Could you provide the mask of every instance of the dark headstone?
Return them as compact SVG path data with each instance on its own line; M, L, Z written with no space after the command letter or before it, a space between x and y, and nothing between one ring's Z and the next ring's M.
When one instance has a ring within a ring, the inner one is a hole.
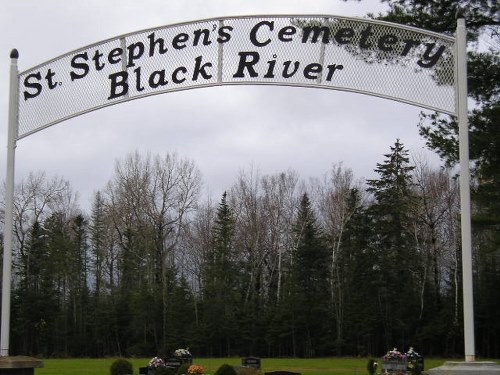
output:
M418 357L409 359L407 365L407 370L411 370L412 367L415 366L421 370L419 371L423 371L424 369L424 357L419 355Z
M246 358L242 358L241 362L243 367L250 367L258 369L262 368L261 367L261 359L256 357L244 357Z
M170 357L165 360L165 366L168 368L177 369L184 363L186 363L181 358L177 357Z
M425 357L421 356L417 359L417 364L420 370L423 371L424 369L424 358Z

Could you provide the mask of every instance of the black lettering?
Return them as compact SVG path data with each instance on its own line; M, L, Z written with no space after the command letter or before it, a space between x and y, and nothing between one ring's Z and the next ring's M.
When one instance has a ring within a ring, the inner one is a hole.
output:
M212 43L209 38L210 32L208 29L199 29L194 31L194 37L193 46L198 46L200 39L203 35L203 45L206 46L210 45Z
M372 46L373 45L369 42L368 41L369 37L373 35L372 28L372 26L368 26L361 32L361 36L359 44L361 48L368 48Z
M54 76L55 76L55 72L51 72L53 71L49 68L49 69L45 77L46 80L48 85L49 89L53 89L58 86L58 82L53 80Z
M278 33L278 39L283 42L289 42L293 41L293 40L292 36L296 34L297 30L294 26L285 26L287 27L283 27Z
M314 26L308 26L303 28L303 32L302 43L307 43L308 39L312 32L311 42L316 44L318 40L320 35L322 34L322 43L326 44L329 43L330 39L330 31L329 27L323 26L324 27Z
M418 60L417 63L420 66L425 68L429 68L435 65L439 59L442 55L445 49L445 46L440 46L437 51L433 54L431 55L432 50L436 47L436 43L426 43L427 48L423 55L422 59ZM429 60L426 62L422 61L424 60Z
M71 66L72 68L82 70L82 73L78 73L73 71L70 72L71 81L78 79L84 78L89 72L89 67L87 63L81 62L77 62L77 60L82 59L85 61L88 61L88 56L86 52L75 55L72 59L71 62Z
M274 59L272 60L270 60L266 63L268 63L268 70L264 76L262 77L267 78L274 78L274 71L276 63L276 60Z
M262 47L265 46L271 42L271 39L268 38L268 39L262 42L260 42L257 38L257 33L261 27L265 25L268 26L271 31L274 29L274 22L270 21L262 21L258 23L252 28L252 29L250 33L250 40L252 44L258 47Z
M350 43L355 33L353 28L340 28L336 33L334 37L335 41L339 44L346 44Z
M181 78L178 77L178 74L181 72L185 74L187 73L187 69L184 67L182 66L175 69L172 74L172 81L177 84L183 83L186 79L185 77Z
M189 37L188 34L184 33L180 33L174 37L172 41L172 45L175 49L179 50L185 48L186 46L186 44L184 44L188 41Z
M141 86L141 67L138 67L133 71L136 75L136 90L139 92L143 91L145 87Z
M41 72L36 72L38 73L33 73L28 75L24 80L24 87L28 89L32 89L36 90L33 92L25 91L23 92L24 98L25 101L31 98L33 98L37 96L41 93L42 89L42 85L38 82L42 79ZM32 79L36 79L33 82Z
M108 62L111 64L115 64L121 62L122 58L121 57L123 53L123 49L119 47L118 47L111 50L108 55Z
M209 74L204 70L208 67L212 67L213 65L212 63L208 62L201 65L202 60L202 56L198 56L195 60L196 61L194 70L192 80L195 81L197 80L199 75L203 76L204 79L209 79L213 77Z
M219 38L218 36L217 41L219 43L223 43L228 42L231 38L231 36L229 32L233 30L233 27L231 26L222 26L218 31Z
M154 89L159 87L160 86L164 86L168 84L168 82L165 78L165 70L160 70L162 71L155 71L150 75L149 80L149 86Z
M127 67L131 67L135 66L135 64L134 60L138 59L143 55L144 51L144 44L141 42L136 42L138 43L134 43L130 44L127 48L128 52L128 60Z
M115 73L109 75L109 79L111 80L110 95L107 100L110 100L122 96L126 95L128 92L129 86L127 82L128 78L128 73L124 71L119 72Z
M105 66L105 64L100 62L100 60L103 55L99 50L96 50L94 55L92 59L94 62L96 71L98 71L102 70Z
M336 70L341 70L343 69L343 65L330 64L332 65L328 65L327 68L328 72L326 80L329 81L331 81L332 77Z
M239 52L238 54L240 58L237 71L233 76L233 78L244 78L245 76L244 72L246 68L247 69L250 77L257 77L258 73L255 71L254 67L258 62L260 58L259 54L256 52Z
M289 78L293 76L297 71L300 65L298 61L295 61L294 64L294 68L290 73L289 70L291 62L290 60L283 62L284 67L283 72L283 78Z
M414 40L408 39L406 40L404 40L405 45L402 52L401 53L402 56L407 56L407 55L410 51L412 47L416 47L420 45L420 42Z
M304 77L308 79L317 79L319 75L322 71L322 65L318 63L312 63L307 65L304 69Z
M398 38L394 35L390 34L386 34L381 36L378 41L378 48L382 51L384 51L389 52L394 50L393 45L397 43L398 42Z
M150 57L154 56L155 52L155 46L158 46L158 53L161 54L165 54L169 48L165 47L165 43L164 39L160 37L156 39L155 38L155 33L153 32L152 34L148 35L149 43L149 55Z

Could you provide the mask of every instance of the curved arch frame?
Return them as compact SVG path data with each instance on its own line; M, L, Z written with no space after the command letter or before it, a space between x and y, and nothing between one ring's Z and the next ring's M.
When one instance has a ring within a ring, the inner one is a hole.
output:
M20 73L17 68L18 52L13 50L11 55L4 238L0 356L9 356L11 274L13 239L13 212L15 149L18 140L55 124L97 109L156 94L203 87L244 84L277 85L321 88L355 92L390 99L457 116L459 125L461 218L464 314L465 362L475 361L470 212L470 182L468 140L465 19L458 18L455 38L415 28L380 21L331 16L281 16L252 16L210 19L143 30L93 44L68 53ZM371 67L379 65L385 70L390 65L390 76ZM170 55L177 56L182 62L171 67ZM149 76L148 80L140 81L144 74ZM385 79L373 79L380 73ZM361 70L349 69L349 64ZM401 89L408 84L410 90ZM285 59L293 55L295 60ZM129 80L135 79L134 86ZM281 65L281 71L275 69Z

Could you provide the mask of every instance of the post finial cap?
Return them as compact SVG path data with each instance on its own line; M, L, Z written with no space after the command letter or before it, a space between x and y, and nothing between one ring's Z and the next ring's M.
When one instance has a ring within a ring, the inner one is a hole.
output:
M13 59L18 59L19 55L19 53L17 49L13 49L10 54L10 58Z

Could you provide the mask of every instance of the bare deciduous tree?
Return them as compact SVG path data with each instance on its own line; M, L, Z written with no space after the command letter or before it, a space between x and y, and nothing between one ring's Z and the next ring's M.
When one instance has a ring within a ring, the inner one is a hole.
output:
M361 191L360 182L355 182L353 173L351 169L345 168L341 164L334 164L329 174L325 176L323 181L316 181L312 183L312 187L315 192L313 195L317 200L317 210L324 229L329 240L331 253L330 276L330 294L336 326L337 340L337 350L340 351L343 334L344 310L344 290L345 276L349 271L345 269L347 265L342 259L342 246L343 236L346 226L357 208L357 202L353 202L351 198L354 190Z
M32 226L36 222L43 223L47 217L56 212L62 214L67 218L73 217L78 210L77 201L77 196L73 191L69 182L61 178L57 177L48 178L44 172L31 172L28 176L16 185L14 196L14 236L17 243L16 249L21 257L25 255L26 248L25 246L28 235Z
M424 307L424 296L427 279L431 279L432 292L436 299L436 303L440 305L440 299L442 283L447 277L450 269L456 269L455 262L457 262L457 241L458 223L456 219L459 213L459 198L458 185L450 170L430 168L424 160L416 160L414 175L414 183L416 194L419 198L418 206L414 207L415 223L415 237L422 268L413 270L421 278L420 303L420 318L422 318Z

